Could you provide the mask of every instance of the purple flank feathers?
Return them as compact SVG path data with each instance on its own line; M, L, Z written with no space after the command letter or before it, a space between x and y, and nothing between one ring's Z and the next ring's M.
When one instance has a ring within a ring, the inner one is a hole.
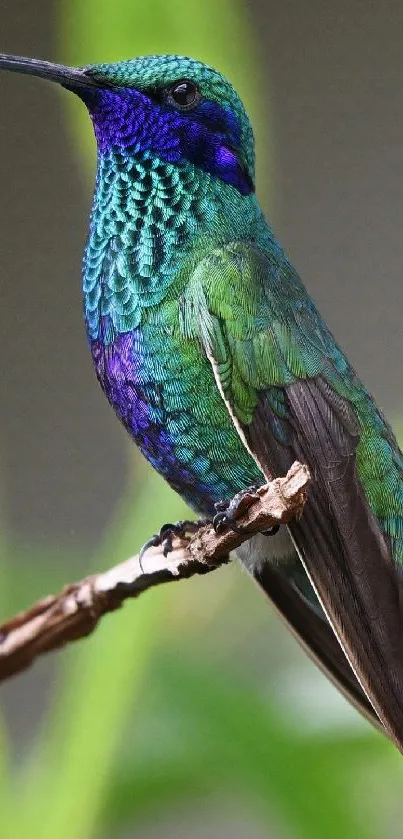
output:
M180 491L190 504L200 510L211 512L211 487L202 480L195 480L194 470L190 470L178 461L176 451L177 441L166 429L166 408L163 401L161 385L151 381L146 372L143 354L143 336L140 328L128 333L119 335L114 342L106 346L99 340L89 342L97 377L106 396L126 429L134 439L143 454L176 491Z

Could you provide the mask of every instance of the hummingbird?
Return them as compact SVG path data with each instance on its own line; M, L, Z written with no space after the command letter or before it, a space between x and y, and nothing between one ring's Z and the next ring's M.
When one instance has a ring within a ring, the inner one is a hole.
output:
M83 267L83 295L86 330L97 378L114 411L147 459L198 515L213 517L218 504L249 488L286 473L296 458L309 467L313 480L303 515L276 533L259 533L237 550L242 564L262 587L303 647L355 706L403 750L403 625L401 589L403 562L403 457L393 432L336 341L267 222L255 194L254 137L247 111L233 87L218 71L191 57L157 55L73 68L44 61L1 54L0 68L52 80L78 96L89 110L97 145L96 182Z

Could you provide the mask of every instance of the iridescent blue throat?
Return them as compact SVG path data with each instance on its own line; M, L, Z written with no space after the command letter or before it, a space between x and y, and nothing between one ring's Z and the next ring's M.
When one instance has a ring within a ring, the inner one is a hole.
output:
M131 157L147 151L163 160L172 163L189 162L236 188L241 194L246 195L254 190L253 182L239 151L241 131L237 118L231 110L211 101L202 101L194 110L183 113L154 100L147 95L134 89L120 88L116 90L104 89L87 89L80 94L86 103L93 121L99 152L103 156L111 151L125 150Z

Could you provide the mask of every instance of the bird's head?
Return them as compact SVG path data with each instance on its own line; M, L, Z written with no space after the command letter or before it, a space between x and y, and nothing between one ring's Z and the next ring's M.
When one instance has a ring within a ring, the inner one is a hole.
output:
M148 154L180 166L188 162L246 195L254 191L254 142L250 122L241 100L232 86L221 74L201 62L188 58L169 55L150 56L109 64L96 64L77 69L31 59L0 55L0 68L23 72L53 80L79 95L86 104L93 122L100 156L119 152L129 156Z

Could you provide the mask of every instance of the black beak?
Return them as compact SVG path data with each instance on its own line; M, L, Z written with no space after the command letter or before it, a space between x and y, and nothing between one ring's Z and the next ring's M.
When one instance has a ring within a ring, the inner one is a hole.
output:
M73 90L83 88L100 88L99 83L86 73L85 68L74 68L50 62L12 55L0 54L0 70L3 69L35 76L53 81Z

